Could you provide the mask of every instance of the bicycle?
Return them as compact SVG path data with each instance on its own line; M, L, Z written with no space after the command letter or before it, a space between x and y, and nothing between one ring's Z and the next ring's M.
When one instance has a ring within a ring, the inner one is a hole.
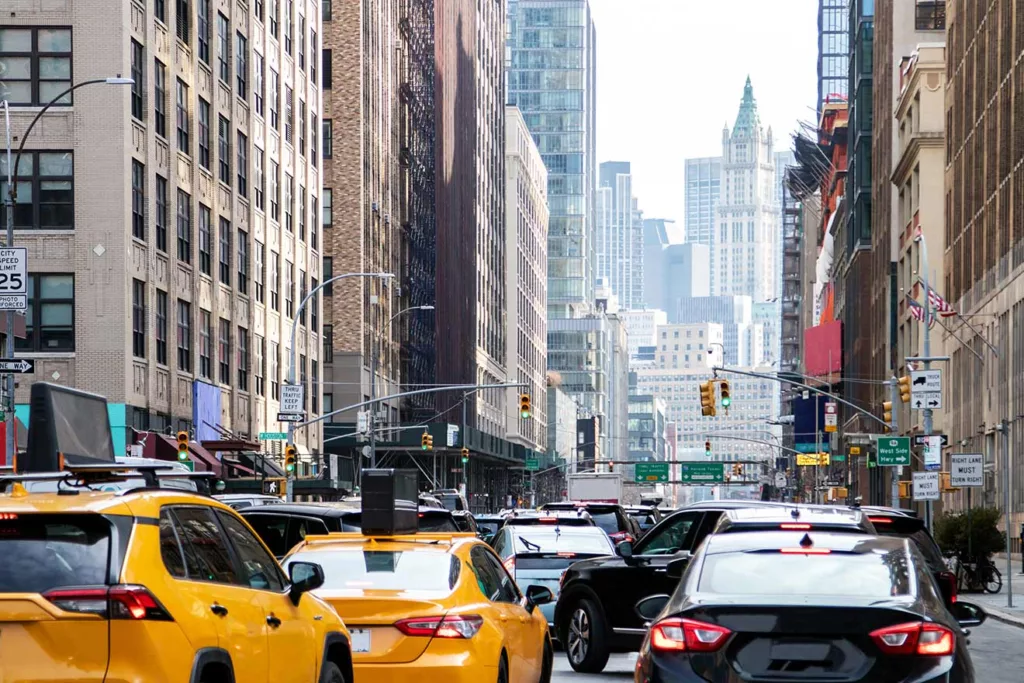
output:
M1002 586L1002 576L998 569L988 557L980 557L974 562L969 562L958 556L950 558L949 564L957 576L958 590L962 592L985 592L991 594L1000 593Z

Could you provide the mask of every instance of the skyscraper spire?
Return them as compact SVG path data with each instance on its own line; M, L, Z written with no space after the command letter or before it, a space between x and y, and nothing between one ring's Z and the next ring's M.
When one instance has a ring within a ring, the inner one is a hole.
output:
M733 131L733 136L742 131L747 134L752 135L760 125L757 109L756 101L753 94L753 90L751 80L748 74L744 88L743 96Z

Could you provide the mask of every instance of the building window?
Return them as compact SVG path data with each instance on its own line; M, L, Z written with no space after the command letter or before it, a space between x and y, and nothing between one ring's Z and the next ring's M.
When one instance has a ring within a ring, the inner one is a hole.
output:
M212 369L212 326L211 313L200 308L199 329L199 377L206 379L212 379L211 375Z
M324 362L328 364L333 363L333 325L324 325L322 334L323 338L323 356Z
M176 0L176 15L177 37L187 45L190 45L190 30L191 26L190 21L190 8L188 0Z
M143 164L133 159L132 162L132 232L134 238L145 240L145 213L146 209L145 192L145 168Z
M238 326L238 338L237 377L238 375L237 387L243 391L248 391L249 359L248 331L245 327Z
M310 154L309 159L312 166L316 168L318 164L317 143L318 132L317 119L317 115L313 113L311 114L310 135Z
M279 344L276 342L270 342L269 372L271 383L271 398L274 400L279 400L280 375L280 355Z
M162 22L166 22L166 13L165 0L154 0L154 13L157 19L158 19Z
M229 23L227 18L218 12L217 20L218 22L218 74L221 81L229 88L231 76L230 57L231 59L229 32Z
M323 153L324 159L328 159L332 158L333 148L332 119L325 119L323 121Z
M254 383L254 390L257 395L261 396L265 396L266 359L265 338L255 334L253 343L255 356L253 367Z
M319 285L318 281L315 277L310 280L310 292L316 292L311 298L309 303L310 313L310 329L314 332L318 331L319 327L319 292L316 291Z
M278 72L271 68L269 71L269 82L270 90L269 94L270 124L276 130L280 131L279 116L280 97L279 78Z
M268 5L268 18L271 35L276 39L279 34L279 0L269 0Z
M286 54L290 55L292 54L293 32L293 14L294 10L293 5L293 0L285 0L285 13L284 22L285 26L284 45Z
M306 198L307 198L305 186L300 186L298 210L298 233L300 241L305 241L306 237Z
M209 0L197 0L197 34L199 59L208 65L210 64L209 50L210 32L210 11Z
M263 304L265 300L265 276L266 272L265 261L266 248L264 244L256 240L254 248L254 288L256 301Z
M156 242L156 246L159 251L166 253L167 249L168 198L168 184L166 179L159 175L155 175L155 189L156 193L155 204Z
M294 97L294 90L290 87L285 85L285 98L284 102L285 120L285 125L284 134L285 140L289 145L294 145L294 107L293 103Z
M218 345L219 373L219 380L221 384L230 385L230 322L222 318L219 321L219 341Z
M166 66L157 59L154 62L154 115L155 131L157 135L166 138L166 107L167 99L166 76Z
M188 112L188 87L181 79L177 79L176 98L177 138L179 150L186 154L190 154L190 130Z
M925 2L918 1L916 5L916 18L915 25L917 31L927 31L944 30L946 26L946 5L945 0Z
M300 14L298 18L299 20L297 35L299 42L298 51L299 69L304 72L305 70L305 62L306 58L305 51L305 47L306 43L305 36L306 25L304 16Z
M321 3L322 17L322 21L331 21L332 9L332 0L322 0Z
M332 188L324 188L323 192L322 211L322 225L324 229L331 228L333 223L332 194Z
M5 27L0 29L0 66L0 75L3 79L0 94L13 106L44 106L71 87L71 70L72 34L69 28L25 28ZM73 104L71 93L65 93L55 105L65 106Z
M263 116L264 112L265 81L264 78L264 57L260 54L254 51L254 69L253 73L254 85L253 94L254 92L254 102L255 110L258 115Z
M256 208L263 210L265 207L265 155L263 150L254 146L254 172L255 176L254 185L255 200Z
M192 373L191 316L191 304L185 301L178 299L178 315L177 330L178 370L186 372Z
M237 289L240 294L248 295L249 269L248 235L245 231L239 230L237 236Z
M220 282L226 285L230 286L231 265L230 261L231 253L231 223L222 217L219 223L219 270Z
M311 404L311 412L315 414L318 412L319 404L318 398L319 386L318 374L319 368L317 360L311 360L310 363L311 386L309 391Z
M146 304L145 283L141 281L133 279L132 329L133 331L133 356L142 359L146 358Z
M167 293L157 288L156 293L156 359L158 364L167 365L167 346L168 324L168 297Z
M299 127L297 148L300 155L305 156L306 145L307 115L307 110L306 103L300 99L299 108Z
M254 11L256 18L263 22L265 18L264 13L264 4L262 0L254 0Z
M305 300L307 293L306 288L307 278L305 271L300 271L298 283L299 287L299 292L297 300L300 305ZM303 307L298 311L299 323L304 326L306 321L306 309L308 307Z
M211 275L212 250L211 237L211 224L212 218L210 209L200 202L198 216L198 234L199 266L200 272L207 275Z
M333 296L333 283L328 282L333 278L333 262L332 257L325 256L322 260L322 275L324 279L324 283L323 292L325 296Z
M322 52L322 89L332 89L332 49L324 49Z
M131 87L131 108L132 116L140 121L144 121L145 115L143 94L145 86L145 68L144 66L145 54L143 46L135 40L131 40L131 76L134 82Z
M323 414L328 415L333 412L333 393L324 393L322 399L323 397Z
M244 198L248 198L248 177L247 138L241 131L237 131L237 138L236 148L237 160L237 190L240 196Z
M293 219L293 203L294 177L286 172L284 186L284 204L285 228L290 233L294 232Z
M307 370L307 359L305 355L300 354L299 363L299 383L306 389L303 393L303 408L304 412L308 408L309 400L309 392Z
M74 230L74 164L72 152L23 152L18 163L15 206L13 220L15 229ZM10 190L7 180L9 171L7 154L0 154L0 192L3 201L8 199ZM0 225L6 225L8 204L4 201L0 206Z
M247 39L240 32L236 32L236 80L237 96L243 99L247 99L248 89L247 48Z
M318 46L317 35L316 31L311 28L310 35L310 53L309 57L310 75L310 80L314 85L318 85L316 65L315 54Z
M284 285L285 311L286 317L290 319L294 318L294 300L295 272L294 265L286 260L284 269L285 281Z
M279 178L280 170L277 162L271 161L271 169L269 181L270 183L270 199L271 211L270 209L271 218L276 221L280 219L280 195Z
M219 116L218 143L218 156L219 180L229 186L231 185L231 172L230 125L229 121L222 116Z
M210 132L209 128L210 104L200 97L198 100L198 122L197 126L198 138L198 147L199 165L206 170L210 170Z
M310 223L310 247L315 250L318 249L318 232L316 225L315 218L319 215L318 210L318 201L315 196L311 196L311 213L312 219Z
M191 240L192 232L190 195L178 189L177 194L177 245L178 259L187 264L191 263Z
M280 255L271 251L270 268L270 288L271 308L276 311L280 311L279 304L280 274Z

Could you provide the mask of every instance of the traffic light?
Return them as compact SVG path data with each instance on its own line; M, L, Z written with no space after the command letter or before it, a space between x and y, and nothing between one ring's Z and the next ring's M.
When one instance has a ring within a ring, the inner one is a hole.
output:
M910 402L911 392L911 380L910 376L903 376L898 379L898 384L901 400L904 404Z
M421 448L425 451L432 450L432 437L429 433L424 432L421 437Z
M297 449L294 444L287 444L285 448L285 472L288 474L292 474L296 471Z
M732 466L732 472L733 476L738 477L742 476L742 466L738 463L733 463Z
M889 430L892 430L893 420L893 415L892 411L893 407L891 401L887 401L882 403L884 413L883 418Z
M711 457L712 453L711 448L711 442L706 440L705 445L705 453L707 457Z
M532 413L530 395L526 393L520 394L520 414L522 419L529 419Z
M700 388L702 416L710 416L714 417L716 414L716 401L714 383L711 381L701 383Z
M179 431L176 436L177 440L177 456L178 460L183 462L190 460L189 449L189 435L187 431Z
M468 464L470 452L469 449L465 447L461 449L461 454L462 464L464 465Z
M911 481L898 481L899 491L899 497L902 499L911 497Z
M724 408L728 409L731 404L730 390L728 380L722 380L720 385L721 399L721 403Z

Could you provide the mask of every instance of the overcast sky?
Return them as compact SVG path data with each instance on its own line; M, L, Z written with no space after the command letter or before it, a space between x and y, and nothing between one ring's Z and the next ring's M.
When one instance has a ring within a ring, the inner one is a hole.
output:
M751 77L762 125L773 129L776 150L791 149L791 135L798 119L815 119L817 39L817 0L590 0L597 32L597 132L598 162L617 160L632 162L634 192L646 217L671 218L682 224L684 165L685 158L720 155L723 123L733 126L747 75Z

